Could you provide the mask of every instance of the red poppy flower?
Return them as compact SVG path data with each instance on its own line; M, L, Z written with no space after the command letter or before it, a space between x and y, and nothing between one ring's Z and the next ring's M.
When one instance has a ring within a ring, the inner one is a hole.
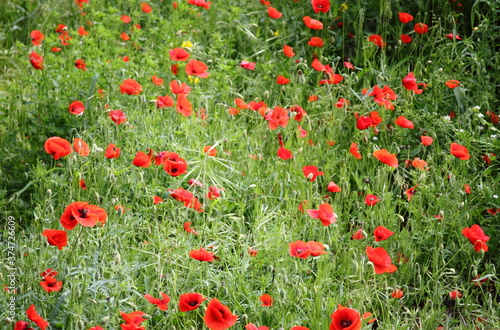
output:
M293 156L290 150L289 150L284 147L280 147L277 152L278 157L279 157L284 160L290 159L294 157Z
M353 69L351 70L355 69L355 68L352 63L348 62L343 62L344 67L348 69Z
M239 63L240 67L241 67L248 70L255 70L256 63L243 60Z
M330 10L330 1L328 0L312 0L311 3L312 7L314 12L317 13L321 12L326 13Z
M416 83L416 79L413 73L411 71L406 77L402 79L402 82L404 86L407 90L412 90L417 94L422 94L423 90L419 89L418 90L418 85L422 85L423 84L418 84Z
M135 95L139 95L142 91L142 87L138 82L133 79L125 79L121 85L120 86L120 90L122 94Z
M421 142L424 146L428 146L432 144L433 142L433 138L429 136L420 136L421 140Z
M332 207L328 203L324 203L320 205L318 210L310 209L307 210L308 215L316 219L320 219L323 225L327 226L336 222L337 216L334 211Z
M331 319L332 321L329 328L331 330L361 330L361 320L359 312L354 309L349 308L339 305L336 311L332 312Z
M188 0L188 3L191 4L202 7L208 10L210 7L211 3L209 0L208 2L204 0Z
M84 179L80 179L79 182L80 189L81 188L85 190L87 189L86 183L85 183Z
M157 306L160 310L164 311L168 309L168 304L170 301L170 297L164 293L161 293L162 297L162 299L152 297L151 295L147 294L144 295L144 299L145 298L150 302L153 304L157 305Z
M201 295L202 294L196 293L184 293L186 294L181 294L179 300L179 309L181 312L185 312L190 311L197 309L206 298Z
M488 246L486 245L486 241L487 241L491 238L485 235L483 230L479 225L475 224L476 225L473 225L469 228L467 227L462 230L462 234L474 245L474 249L478 252L483 249L484 253L488 251Z
M160 196L156 196L156 194L153 198L153 201L154 205L157 205L164 202L164 201Z
M192 105L191 103L184 94L178 94L176 106L176 111L186 117L187 117L191 116L192 112Z
M178 188L178 189L173 190L170 196L176 200L184 202L184 206L187 207L192 208L199 212L202 212L202 206L199 202L197 198L191 192L186 190L182 188Z
M146 13L150 13L152 10L152 9L146 2L142 2L140 5L142 11Z
M58 47L52 47L51 50L53 52L58 52L62 51L62 48Z
M269 330L269 328L265 326L262 326L258 327L252 323L248 323L250 324L245 325L245 329L248 330Z
M391 273L395 272L398 268L392 264L392 260L385 249L381 247L375 248L368 246L365 250L369 260L373 263L374 269L376 274L382 274L386 272Z
M343 78L341 75L337 74L327 74L327 75L329 79L326 79L320 80L319 85L328 84L336 84L340 83L343 79Z
M386 109L390 110L394 110L394 106L391 101L392 100L396 100L397 96L391 88L387 86L385 86L382 88L378 87L380 86L375 85L372 92L368 95L374 97L374 101L378 104L380 105L384 105Z
M369 194L367 194L365 198L365 204L369 206L373 206L377 204L377 203L382 200L380 199L375 195Z
M215 253L211 252L205 250L207 249L201 248L198 250L191 250L189 254L190 257L196 260L201 261L212 262L216 259L214 259L214 254Z
M38 46L42 44L42 42L44 39L44 35L41 31L37 30L32 30L34 31L31 31L30 35L32 43L34 46Z
M209 191L207 194L207 198L210 200L214 200L218 198L220 198L220 194L221 190L225 190L222 188L218 188L214 186L210 186L212 187L209 187Z
M332 181L332 182L329 183L327 189L330 192L335 193L340 192L342 191L340 187Z
M427 162L417 157L416 158L415 157L411 163L411 164L413 167L418 168L422 170L427 169L429 169L425 167L428 165Z
M401 12L402 13L398 13L398 15L400 22L404 24L408 23L413 20L413 16L407 13Z
M47 237L48 242L50 245L57 246L59 250L62 250L67 244L67 234L65 231L59 230L48 229L43 231L42 235L46 237Z
M411 43L413 39L412 38L410 35L401 34L400 36L400 40L404 43L407 44Z
M217 150L212 146L206 146L203 148L203 152L207 155L213 157L215 157L217 154Z
M323 24L321 21L313 19L309 16L304 16L303 19L304 22L307 27L314 30L319 30L323 28Z
M78 115L82 114L84 112L85 108L84 109L84 104L80 101L74 100L69 106L69 111L71 114Z
M456 143L452 143L450 146L450 153L456 157L462 160L466 160L470 159L470 155L468 149L464 146L460 145Z
M190 56L190 55L185 49L181 48L174 48L174 49L169 51L170 57L171 60L176 61L187 61Z
M408 189L405 192L406 197L407 195L407 200L410 201L413 196L416 192L416 188L419 186L417 185L413 187Z
M209 329L214 330L224 330L229 328L235 324L238 318L236 315L232 314L229 308L221 303L218 299L214 298L210 300L210 301L205 312L204 319L205 324Z
M56 292L61 290L62 286L62 281L57 281L56 277L58 273L57 271L51 269L47 269L47 270L41 273L40 276L42 277L42 281L39 283L46 292Z
M147 168L151 165L151 160L149 156L143 152L142 151L138 151L132 162L132 164L138 167L142 167Z
M369 36L368 41L372 42L380 48L384 48L386 45L386 44L383 40L383 38L379 35L373 34Z
M108 145L105 151L105 157L110 159L117 158L119 157L121 152L120 148L117 147L112 143Z
M127 33L123 32L122 32L120 36L123 41L126 41L130 40L130 37Z
M44 146L45 151L49 154L52 155L54 160L58 160L62 157L69 155L73 150L72 150L70 142L62 138L58 137L51 137L45 141Z
M164 79L163 81L163 79L158 77L155 75L153 76L152 77L152 81L155 85L162 86L163 86Z
M176 153L172 152L166 152L164 156L164 160L163 163L165 172L167 172L170 176L175 177L179 176L185 173L186 173L188 165L187 162Z
M128 314L120 311L120 314L127 326L128 325L132 325L137 327L131 327L124 328L122 324L122 329L131 330L145 330L143 329L138 327L141 323L145 321L146 319L142 317L145 313L141 311L136 311Z
M311 251L309 244L303 241L300 240L295 242L289 243L289 250L290 256L296 257L300 258L305 259L310 255Z
M290 329L291 330L310 330L309 328L302 326L295 326Z
M95 327L90 328L87 330L105 330L103 328L99 326L95 326Z
M170 107L174 105L174 101L171 96L165 95L167 96L158 96L156 100L156 106L159 110L160 109L167 107Z
M261 301L262 305L267 307L272 306L274 301L272 297L268 294L264 294L260 296L259 299Z
M350 153L357 159L361 159L362 157L363 156L359 153L358 148L356 143L351 143L349 150Z
M460 81L456 80L449 80L445 82L445 84L448 88L453 89L459 86L460 86Z
M124 22L122 23L126 23L127 24L131 22L131 17L126 15L121 15L120 19Z
M90 35L88 31L87 32L83 26L80 26L78 29L78 34L83 37L85 36L89 36Z
M464 190L467 194L471 194L471 189L470 185L466 184L464 186Z
M371 125L372 127L372 121L370 117L364 116L362 116L357 119L356 126L358 129L363 130L369 128Z
M50 324L37 313L34 303L26 310L26 313L29 319L37 325L40 329L45 330L49 325Z
M269 111L269 112L265 117L264 119L268 121L268 125L269 129L273 130L279 127L280 126L285 128L288 124L289 120L288 111L285 109L281 107L277 106L275 106L273 110Z
M392 167L397 168L398 166L398 160L395 154L393 154L389 153L386 149L380 149L382 150L377 150L373 152L373 155L380 161Z
M277 19L281 17L282 17L282 13L280 12L276 9L270 6L267 7L268 16L272 18Z
M310 165L308 166L304 166L302 169L304 175L308 181L316 181L314 180L318 177L316 176L320 176L324 175L324 172L322 171L318 171L318 169L316 166Z
M285 85L289 83L290 81L289 79L283 76L279 75L278 76L276 82L281 85Z
M401 127L406 128L413 129L414 127L413 123L411 121L407 119L403 116L400 116L396 119L395 124Z
M184 83L178 84L180 83L176 80L172 80L170 84L170 88L173 94L184 94L186 97L190 92L191 88Z
M324 45L324 41L319 37L313 37L308 41L308 45L314 47L323 47Z
M458 298L462 297L462 294L456 289L454 290L450 292L449 291L449 296L451 300L456 300Z
M391 297L394 298L399 299L403 297L404 296L404 292L402 290L398 289L395 290L391 293Z
M291 58L291 57L295 56L295 52L294 54L292 47L288 46L289 45L284 45L283 51L285 55L286 56Z
M360 229L356 231L351 237L351 239L356 240L360 240L364 238L365 237L363 232L362 229Z
M81 156L87 157L90 153L90 149L87 143L81 139L79 138L75 138L74 141L73 147L76 152Z
M205 71L208 69L208 68L206 64L200 61L195 60L191 59L186 66L185 70L187 75L193 75L197 76L201 78L207 78L209 75L209 73Z
M428 25L424 23L416 23L414 27L414 31L419 34L424 34L428 32Z
M99 223L102 225L106 222L107 216L107 212L103 209L95 205L91 205L85 202L74 202L67 206L64 211L60 218L60 222L63 227L68 230L72 230L78 223L85 227L92 227Z
M33 328L28 328L29 324L28 322L23 321L19 321L14 324L14 330L33 330Z
M196 230L190 227L192 222L185 222L183 226L184 230L189 233L191 233L195 235L199 235L196 231Z
M42 56L33 51L34 52L31 52L29 57L30 61L30 62L35 69L42 70L43 68L43 62L44 60Z
M457 34L458 35L453 35L453 33L448 33L450 34L445 35L445 37L451 40L455 39L458 40L462 40L462 38Z
M341 109L345 106L343 105L349 105L349 101L348 101L343 98L339 98L339 99L335 104L336 107L340 109Z
M77 59L75 62L75 67L84 71L88 70L86 69L86 65L83 59Z
M374 233L374 237L376 242L377 242L388 239L388 238L394 234L395 233L391 231L385 227L381 226L379 226L375 229Z
M307 244L309 245L310 249L310 255L314 257L325 254L328 252L324 251L325 247L322 243L315 241L308 241Z

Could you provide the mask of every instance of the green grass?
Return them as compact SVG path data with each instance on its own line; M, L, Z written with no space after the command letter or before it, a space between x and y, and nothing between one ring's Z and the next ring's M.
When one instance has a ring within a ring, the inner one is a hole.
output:
M376 323L363 322L363 329L476 329L500 328L498 262L500 233L499 216L486 212L500 207L499 155L500 151L499 126L491 120L489 113L498 113L498 12L493 1L466 2L461 13L454 2L356 1L344 8L336 2L328 13L314 14L309 1L272 1L283 16L272 20L259 2L213 2L209 11L179 0L175 10L171 1L149 2L154 11L146 15L135 1L94 0L84 5L85 17L73 2L10 0L1 10L0 100L1 204L2 218L15 217L16 317L8 313L7 300L0 303L0 316L12 329L18 320L28 321L25 311L32 303L53 329L88 329L97 325L116 330L123 321L119 312L143 311L150 316L143 324L147 329L202 329L205 304L195 311L183 313L177 309L180 294L197 291L209 299L217 298L239 317L234 329L253 323L278 330L300 325L313 329L327 329L338 304L373 314ZM46 229L63 229L59 221L66 207L78 200L106 209L108 216L105 226L81 227L68 231L68 245L60 251L40 234ZM245 108L237 116L227 113L237 96L247 102L263 100L269 108L299 105L308 113L299 124L291 117L288 125L271 131L260 113ZM189 164L186 174L171 178L160 165L142 168L131 165L136 152L176 151ZM178 76L172 74L169 50L191 41L190 58L206 62L210 76L204 80L188 77L181 62ZM193 115L185 118L172 108L156 109L155 98L171 94L169 84L174 78L190 86ZM87 141L92 152L86 158L73 153L57 161L44 151L44 141L53 136ZM369 246L385 248L398 270L391 274L376 274L364 251ZM297 240L321 242L327 246L325 255L304 260L289 255L288 244ZM329 202L338 216L337 222L327 227L297 209L307 199L306 210ZM398 96L394 112L376 104L362 89L371 90L374 85L391 87ZM478 223L489 237L487 253L476 252L461 230ZM170 197L171 190L181 187L191 190L203 205L204 212L196 212ZM317 85L326 76L310 67L314 54L344 79L339 84ZM63 285L59 293L42 291L40 273L49 268L57 270ZM2 285L9 285L8 243L11 227L2 221ZM358 130L354 114L367 115L377 110L383 120L376 135L373 129ZM377 160L371 153L382 148L398 156L399 165L395 170ZM421 95L405 89L400 81L411 71L419 82L428 84ZM211 247L218 259L210 263L190 259L189 250ZM119 87L124 79L136 79L143 87L141 95L121 94ZM163 291L172 298L165 313L142 297L146 293L158 298ZM472 158L463 161L450 154L450 143L466 145ZM67 25L72 39L69 46L61 46L55 29L58 23ZM302 166L314 165L326 173L310 183L303 175ZM372 231L382 225L396 233L386 241L375 242ZM286 161L277 157L279 132L294 158ZM306 29L301 19L305 14L325 23L320 31ZM28 59L32 50L44 56L44 70L34 70ZM116 126L107 114L116 108L125 112L128 122ZM68 113L68 106L73 100L83 101L86 110L80 117ZM46 35L41 47L32 46L28 33L36 28ZM122 150L119 159L105 159L104 150L112 142ZM420 170L404 163L417 157L427 161L430 170ZM319 49L306 45L311 36L323 37L327 45ZM372 34L380 34L388 45L381 49L366 39ZM401 128L393 122L401 115L414 122L414 129ZM218 200L205 198L210 186L224 188ZM412 34L414 22L429 24L428 34ZM261 307L259 297L266 292L275 299L272 307ZM397 18L398 12L409 12L416 18L404 26ZM371 208L364 203L365 194L375 194L382 200ZM355 159L348 151L352 142L357 143L363 159ZM255 72L238 67L241 59L257 63ZM293 47L296 57L288 58L282 52L284 43ZM200 235L186 233L182 225L189 220ZM204 155L203 146L216 146L217 157ZM420 144L420 134L435 138L431 146ZM462 83L453 91L444 85L451 78ZM76 69L73 62L84 58L88 71ZM331 180L343 190L332 194L326 189ZM351 103L340 110L334 105L341 96ZM404 191L417 185L415 196L408 202ZM363 241L350 238L359 228L366 232ZM412 44L398 42L401 33L412 35ZM150 82L153 74L165 80L163 88ZM292 80L282 87L275 82L279 74ZM464 296L452 301L448 293L457 288ZM489 280L478 287L472 281L478 274ZM405 291L401 300L390 297L395 288ZM189 178L205 183L203 187L189 187ZM82 25L91 35L83 38L76 31ZM132 24L123 24L119 15L131 15ZM463 40L447 40L447 33L459 34ZM299 136L298 124L309 133L304 139ZM153 205L154 195L164 198L164 203ZM128 42L119 38L122 31L132 36ZM343 61L353 62L355 70L344 68ZM250 247L259 252L254 258L247 253ZM85 179L87 190L79 188L79 180ZM464 184L471 185L471 195L464 192ZM307 101L310 95L318 95L318 102ZM61 52L53 53L51 47L63 47ZM486 163L482 155L490 156L491 164ZM200 118L202 108L208 117Z

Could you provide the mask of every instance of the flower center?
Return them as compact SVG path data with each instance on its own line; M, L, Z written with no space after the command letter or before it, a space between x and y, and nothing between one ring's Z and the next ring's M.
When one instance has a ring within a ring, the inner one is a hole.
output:
M88 211L89 210L85 209L81 208L83 209L78 209L77 212L78 212L80 217L82 218L86 218L86 216L88 212Z
M346 328L350 326L352 323L352 321L350 320L342 320L340 323L340 326L341 324L342 328Z
M191 301L187 304L192 307L193 307L199 304L198 303L197 301Z

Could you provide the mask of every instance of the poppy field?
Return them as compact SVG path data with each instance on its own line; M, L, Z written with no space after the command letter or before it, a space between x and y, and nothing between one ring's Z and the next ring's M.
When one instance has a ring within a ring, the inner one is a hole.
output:
M6 329L109 329L314 330L331 329L500 329L500 285L497 269L500 265L500 127L499 122L500 10L496 1L407 1L256 0L240 1L170 0L119 0L33 1L7 0L0 10L1 76L0 113L2 245L0 318Z

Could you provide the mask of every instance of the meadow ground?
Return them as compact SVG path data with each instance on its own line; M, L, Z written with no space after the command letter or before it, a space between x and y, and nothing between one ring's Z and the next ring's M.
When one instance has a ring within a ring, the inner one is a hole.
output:
M499 84L500 7L498 1L357 1L344 3L324 0L222 1L185 0L115 1L6 0L0 9L0 73L0 111L2 250L0 317L6 329L275 329L499 329L500 177Z

